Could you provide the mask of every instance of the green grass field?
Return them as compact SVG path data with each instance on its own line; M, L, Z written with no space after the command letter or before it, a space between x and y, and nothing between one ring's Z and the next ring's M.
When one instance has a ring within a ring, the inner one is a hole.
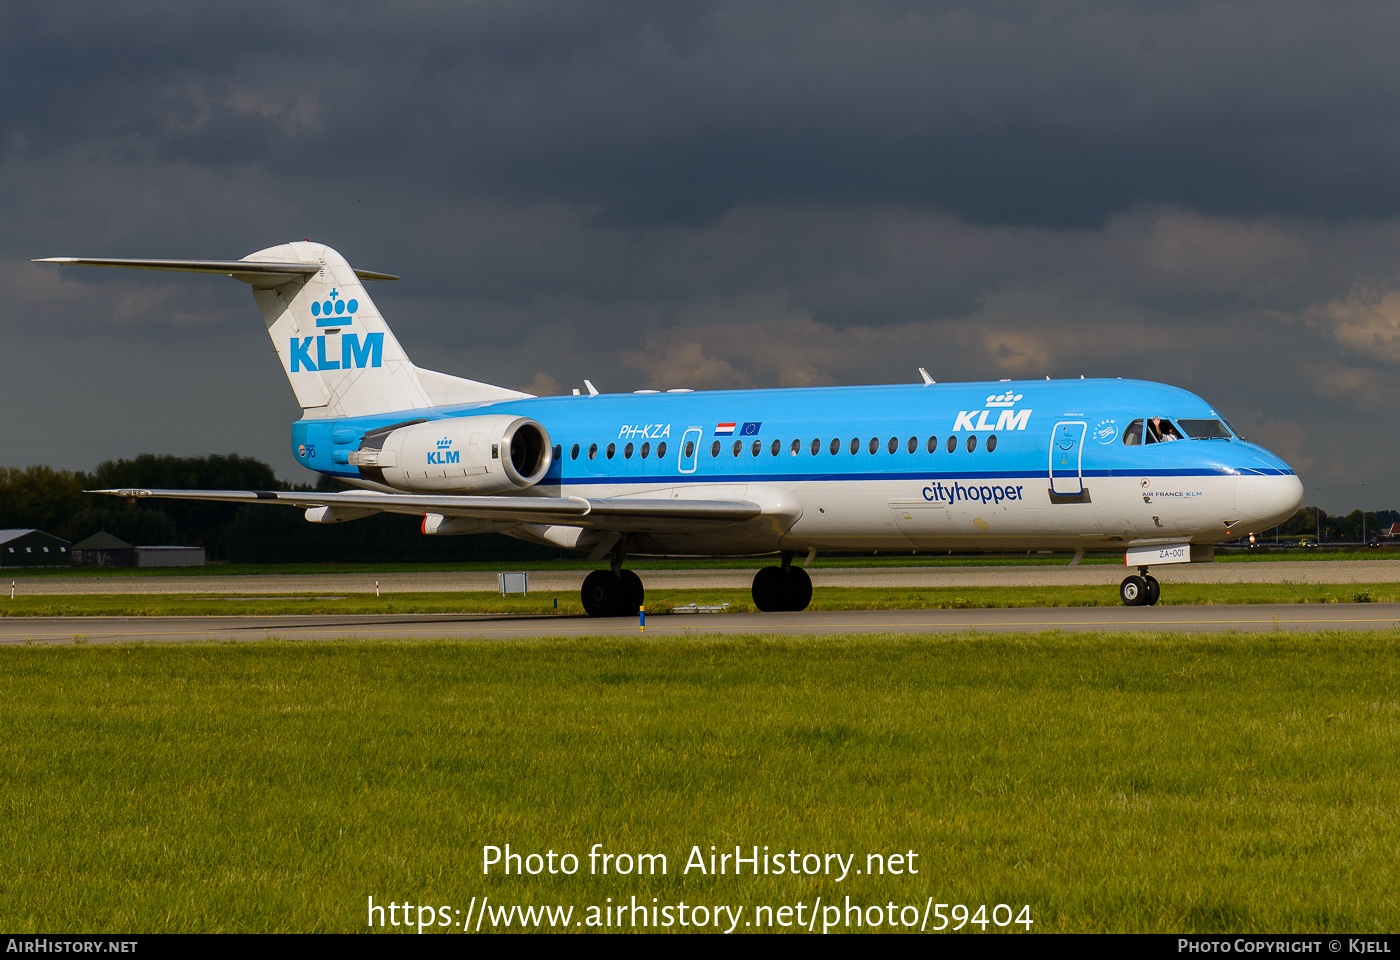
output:
M514 904L601 904L620 901L777 906L850 896L853 903L1030 905L1035 931L1390 931L1400 924L1400 764L1400 633L1247 635L1087 635L698 639L419 643L356 642L17 647L0 650L0 812L0 925L12 931L364 930L367 899L467 907L473 896ZM916 877L710 877L680 873L691 845L850 854L918 852ZM577 876L482 877L482 845L509 843L515 851L585 854ZM586 853L595 842L611 852L667 854L666 877L588 876Z
M275 595L187 596L156 594L83 594L0 597L0 616L96 616L119 617L162 616L313 615L467 613L553 614L555 598L561 615L583 614L579 593L573 590L555 595L548 593L503 597L493 592L444 592L320 595ZM913 588L819 587L814 592L810 610L939 609L1018 607L1120 606L1116 585L1086 586ZM1400 601L1400 582L1363 584L1169 584L1159 602L1164 605L1369 602ZM646 592L646 610L655 615L685 604L717 605L728 602L733 613L755 611L750 590L739 589L654 590Z

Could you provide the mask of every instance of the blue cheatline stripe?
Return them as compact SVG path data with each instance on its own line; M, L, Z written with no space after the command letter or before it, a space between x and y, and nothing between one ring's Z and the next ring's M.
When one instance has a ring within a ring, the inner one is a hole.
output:
M1022 471L983 471L961 472L929 470L917 472L843 474L748 474L714 475L702 474L631 476L583 475L563 477L553 472L542 480L541 484L586 485L603 483L622 484L656 484L671 483L704 484L728 482L849 482L887 480L922 482L929 480L952 481L994 479L1050 480L1048 472ZM1240 475L1236 470L1175 470L1115 471L1083 471L1082 478L1129 479L1144 477L1212 477ZM1272 470L1267 475L1292 475L1292 471Z

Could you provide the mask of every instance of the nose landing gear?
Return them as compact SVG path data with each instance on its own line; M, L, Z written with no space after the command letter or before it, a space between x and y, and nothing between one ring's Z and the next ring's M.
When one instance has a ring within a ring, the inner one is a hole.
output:
M1138 575L1130 575L1123 580L1120 585L1120 597L1124 605L1132 606L1143 605L1156 605L1160 596L1160 583L1148 574L1148 568L1144 566L1138 568Z
M755 574L752 586L752 594L755 605L762 612L794 612L804 610L810 602L812 594L812 586L810 578L803 569L791 565L793 552L782 552L782 565L764 567Z

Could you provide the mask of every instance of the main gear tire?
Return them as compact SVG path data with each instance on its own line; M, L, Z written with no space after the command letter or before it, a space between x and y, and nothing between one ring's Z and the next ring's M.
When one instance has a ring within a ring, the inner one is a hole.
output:
M804 611L810 603L813 589L811 579L804 569L794 566L789 568L788 601L787 610L794 612Z
M626 601L623 581L609 570L595 570L586 577L582 585L581 594L582 603L586 612L593 617L619 616Z
M752 597L756 607L762 612L780 612L788 609L789 597L789 578L785 576L781 567L769 566L760 569L755 575L751 589Z
M619 611L619 615L632 615L637 613L644 604L645 593L643 584L639 576L631 570L622 570L619 575L622 587L622 601Z

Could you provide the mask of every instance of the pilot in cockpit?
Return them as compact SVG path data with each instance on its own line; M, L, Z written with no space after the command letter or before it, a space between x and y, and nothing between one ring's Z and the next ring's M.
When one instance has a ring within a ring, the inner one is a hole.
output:
M1163 422L1160 416L1153 416L1149 423L1149 442L1163 442L1180 440L1181 438L1174 425L1169 421Z

